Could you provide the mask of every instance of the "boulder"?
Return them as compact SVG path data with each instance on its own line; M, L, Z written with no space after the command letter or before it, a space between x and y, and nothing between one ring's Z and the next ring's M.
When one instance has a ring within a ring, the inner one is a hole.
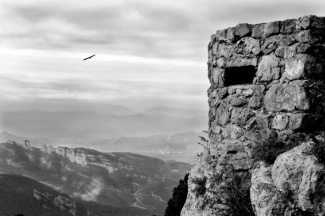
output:
M266 166L266 164L260 161L255 167L252 172L251 182L252 184L250 191L251 202L256 216L283 216L287 206L286 201L283 195L276 187L273 182L272 177L272 166Z
M317 158L309 153L315 143L311 142L306 142L297 147L278 156L272 168L272 179L277 189L282 192L287 194L291 194L290 198L297 207L303 211L314 212L314 215L325 215L325 167L317 162Z

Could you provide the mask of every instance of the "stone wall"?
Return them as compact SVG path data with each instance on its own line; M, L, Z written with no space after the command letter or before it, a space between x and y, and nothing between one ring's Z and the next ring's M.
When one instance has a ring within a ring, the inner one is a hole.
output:
M189 192L186 204L182 211L182 215L229 215L229 208L224 199L227 195L223 193L223 185L232 179L234 174L241 177L250 176L253 164L252 148L262 141L275 137L285 142L294 134L298 133L311 134L324 129L325 103L325 86L324 82L325 72L325 17L306 16L300 18L252 25L248 24L240 24L235 27L220 30L211 36L211 40L208 46L208 75L211 85L208 90L209 108L209 151L205 152L192 170L189 179ZM205 179L205 193L197 194L198 179Z

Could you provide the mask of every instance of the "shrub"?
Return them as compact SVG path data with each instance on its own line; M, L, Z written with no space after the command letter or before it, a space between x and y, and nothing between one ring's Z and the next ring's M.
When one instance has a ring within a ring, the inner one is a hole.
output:
M273 164L278 155L286 151L286 147L285 143L277 140L267 140L257 144L253 151L254 160L257 161L264 161L269 164Z
M206 190L205 183L206 185L206 177L202 178L192 178L191 180L196 186L194 191L196 195L196 196L203 195L205 194Z
M275 137L270 138L272 139L265 140L256 144L257 145L253 148L253 152L254 160L257 161L263 161L267 163L268 164L273 164L277 157L281 154L292 149L293 148L297 146L307 139L305 134L301 133L295 133L290 136L285 142Z
M179 216L184 205L187 197L188 189L188 175L190 174L186 174L184 178L184 179L179 181L179 185L173 189L173 193L171 198L168 202L168 204L164 215L167 216Z
M250 175L242 176L234 175L231 180L227 185L226 187L226 191L227 195L226 202L225 204L230 207L230 210L233 216L253 216L255 215L251 204L250 195Z
M321 140L313 138L313 140L315 144L311 150L311 154L313 154L317 159L320 164L325 165L325 140L323 139ZM322 136L324 137L324 133Z

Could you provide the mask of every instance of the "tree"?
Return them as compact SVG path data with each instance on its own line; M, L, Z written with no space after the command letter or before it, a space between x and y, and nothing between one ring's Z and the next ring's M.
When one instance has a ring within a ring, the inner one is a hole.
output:
M188 179L189 173L187 173L184 178L182 181L182 178L179 182L179 185L173 189L173 192L172 197L168 202L168 204L164 215L167 216L180 216L181 211L185 203L187 197L188 189Z

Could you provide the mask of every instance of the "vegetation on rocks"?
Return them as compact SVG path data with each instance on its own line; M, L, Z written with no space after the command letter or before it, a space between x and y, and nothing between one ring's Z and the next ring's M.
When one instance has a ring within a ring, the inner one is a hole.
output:
M173 193L172 198L168 201L168 205L165 212L165 216L179 216L183 207L185 203L188 191L188 179L189 173L187 173L184 178L182 181L182 178L179 182L179 185L173 189Z
M325 138L325 132L323 132L320 137L322 137L322 139L313 139L313 140L315 144L311 150L311 154L313 154L317 159L320 164L325 165L325 141L324 136Z
M207 181L206 177L202 178L191 178L191 180L196 186L194 191L197 196L202 195L204 195L206 191L206 179Z
M276 137L272 137L268 140L264 140L256 144L256 145L253 149L254 160L257 161L263 161L267 163L268 164L273 164L277 157L281 154L292 149L293 148L301 144L302 142L307 140L309 136L307 138L307 135L303 133L297 133L289 136L289 138L285 141ZM325 148L324 146L324 151L322 152L325 152Z
M227 185L226 190L227 192L226 205L230 207L230 212L231 212L233 216L253 216L255 215L251 204L250 195L250 175L243 176L235 175L234 175L230 182Z

